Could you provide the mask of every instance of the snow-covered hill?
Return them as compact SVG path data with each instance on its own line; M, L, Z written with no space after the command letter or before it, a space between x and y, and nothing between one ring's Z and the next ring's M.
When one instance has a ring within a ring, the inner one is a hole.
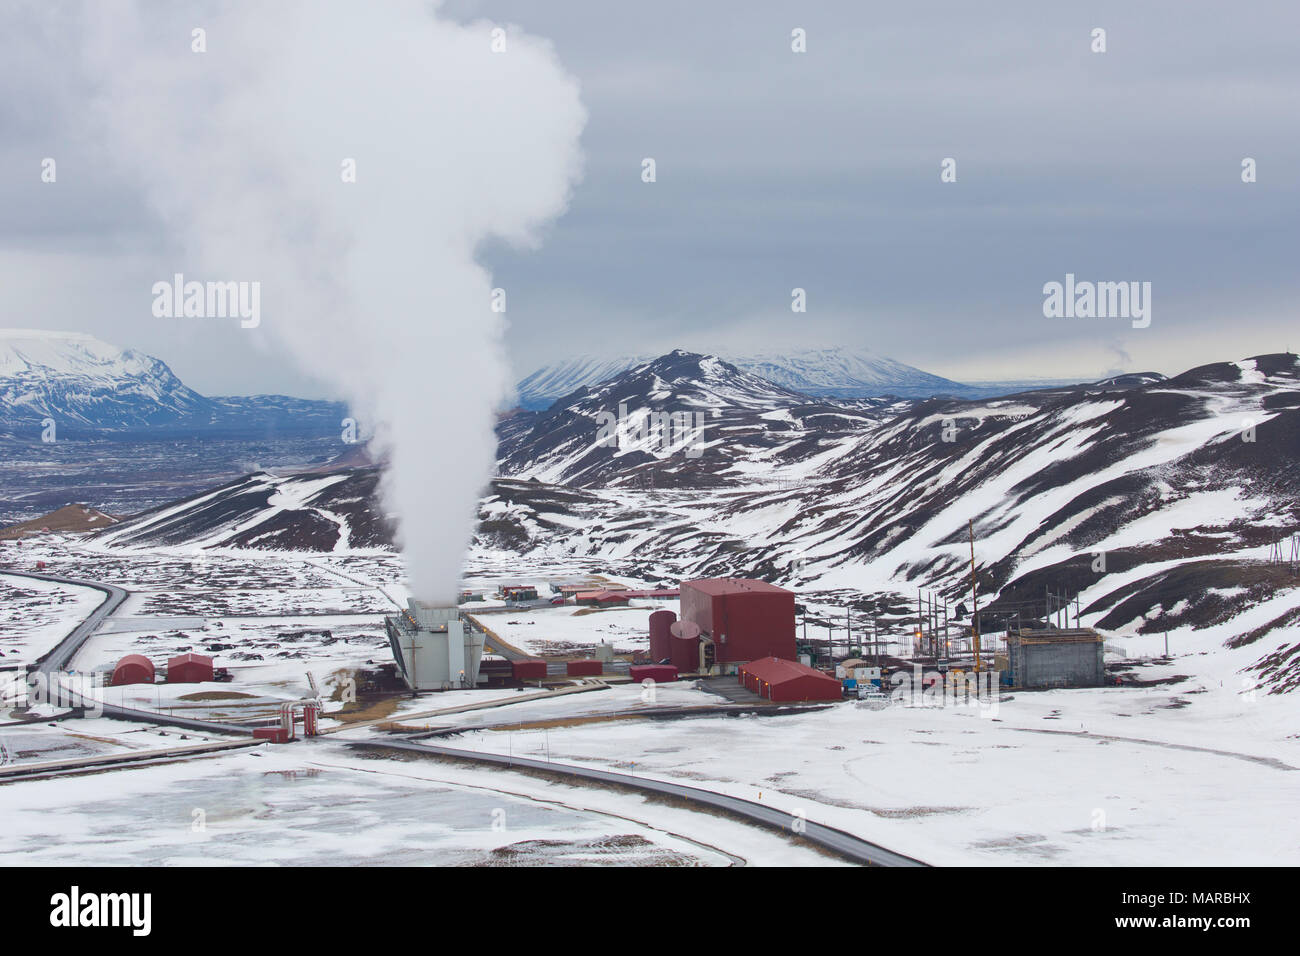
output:
M582 486L742 486L761 480L774 466L797 467L815 457L816 447L839 447L846 436L860 432L907 405L878 399L833 404L793 391L714 357L679 350L638 365L609 380L573 393L544 411L518 414L501 425L498 474Z
M220 546L261 550L304 551L340 551L391 546L392 531L377 503L378 468L365 468L325 475L313 474L279 477L264 472L250 475L201 494L135 515L97 535L96 541L106 546L168 545L203 548Z
M824 348L744 354L721 351L718 356L740 369L766 379L786 389L817 397L855 398L891 396L910 398L926 398L938 395L965 396L984 394L983 390L935 376L895 360L857 349ZM583 388L594 386L655 358L651 356L604 358L577 356L546 365L517 384L519 405L526 409L540 409Z
M856 398L888 395L913 398L928 398L938 395L961 396L966 393L966 385L928 373L892 359L861 350L824 348L740 355L729 359L739 367L790 389L818 397Z
M279 432L336 431L345 412L342 404L273 396L207 398L186 386L163 361L136 350L118 348L86 334L36 330L4 329L0 331L0 433L17 438L39 436L43 419L53 419L62 436L95 432L220 429L233 432L273 430Z
M920 586L960 601L970 596L969 529L973 528L981 609L996 614L1052 591L1078 597L1082 622L1138 642L1169 631L1192 646L1233 650L1231 674L1249 668L1277 688L1300 685L1295 628L1300 621L1300 573L1267 560L1270 545L1300 529L1300 366L1295 355L1269 355L1194 369L1175 378L1035 391L991 401L940 400L867 408L810 400L711 357L676 352L644 365L544 413L521 414L502 422L502 472L481 503L477 549L500 562L591 561L649 580L738 573L786 583L806 594L854 594L905 607ZM104 544L184 544L329 550L386 543L390 538L374 496L376 469L285 479L255 476L203 497L128 520L97 536ZM704 413L706 434L698 453L598 447L595 419L604 410L648 401Z

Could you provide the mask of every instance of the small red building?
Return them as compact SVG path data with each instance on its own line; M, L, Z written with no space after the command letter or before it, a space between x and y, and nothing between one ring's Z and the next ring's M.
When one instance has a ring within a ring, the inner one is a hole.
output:
M167 683L198 683L212 681L214 672L213 659L207 656L191 653L187 653L170 658L168 662L166 679Z
M651 664L649 665L637 665L629 667L629 676L634 683L639 683L648 679L658 683L670 682L678 680L678 673L676 668L670 665Z
M566 662L566 672L568 676L600 676L603 672L603 663L598 660L590 659L588 660L576 660Z
M147 658L139 654L128 654L119 660L113 671L109 686L118 686L132 684L153 684L155 679L155 669L153 663Z
M841 682L821 672L794 661L769 657L745 663L740 669L740 678L745 687L765 698L776 702L837 701L843 698Z
M514 679L521 681L546 679L547 674L547 662L540 659L513 660L512 665Z
M719 578L683 582L681 586L681 619L698 625L702 640L713 644L713 660L727 672L733 672L736 664L768 657L775 657L793 661L796 656L795 599L794 592L759 580L739 578Z
M575 597L575 604L591 606L619 606L628 604L628 597L623 591L597 590L593 591L579 592Z

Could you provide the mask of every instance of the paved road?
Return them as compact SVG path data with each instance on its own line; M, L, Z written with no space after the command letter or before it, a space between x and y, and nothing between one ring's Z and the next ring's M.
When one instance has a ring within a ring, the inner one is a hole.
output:
M66 671L71 660L89 637L95 632L106 618L115 612L128 596L129 592L114 585L71 579L55 575L26 572L0 568L0 573L55 583L60 583L98 590L106 596L103 602L53 649L28 666L28 670L44 673L48 677L51 673Z
M15 571L3 567L0 573L94 589L106 594L106 599L54 648L28 667L28 673L41 673L49 680L60 680L61 697L74 705L101 712L104 716L133 721L174 726L188 729L251 735L251 728L138 710L85 698L73 688L65 686L59 676L68 671L71 660L104 621L117 610L129 595L128 591L114 585L68 578L55 575Z
M521 767L569 777L612 784L662 795L672 796L715 809L726 811L755 822L789 832L796 822L803 828L801 837L855 862L881 866L926 866L922 862L887 849L840 830L808 820L795 820L790 813L761 803L697 788L620 773L526 758L445 747L440 745L381 739L353 743L353 747L386 748L460 759L509 767Z

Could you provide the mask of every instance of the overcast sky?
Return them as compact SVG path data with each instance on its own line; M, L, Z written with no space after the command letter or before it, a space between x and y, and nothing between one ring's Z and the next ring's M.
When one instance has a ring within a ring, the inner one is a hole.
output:
M589 116L582 140L586 171L567 211L531 250L485 247L479 257L507 292L510 354L520 378L540 363L574 353L652 353L680 346L741 353L799 345L863 347L957 380L1101 375L1123 370L1174 373L1201 363L1299 347L1300 250L1300 5L1287 3L1156 2L1082 3L859 2L516 0L446 0L444 16L511 24L548 39L578 84ZM159 355L189 384L207 394L277 392L321 397L329 388L288 367L266 329L242 330L236 321L154 319L150 289L174 254L171 236L130 171L109 167L80 108L102 85L77 55L76 17L57 30L18 2L0 12L0 326L76 330ZM1142 330L1121 319L1044 318L1043 285L1070 273L1082 280L1151 282L1152 323ZM57 184L40 182L41 159L58 159ZM807 289L807 314L789 311L793 287ZM1258 183L1240 181L1244 157L1258 161ZM957 162L957 183L939 181L945 157ZM1105 28L1107 52L1093 54L1091 31ZM791 52L794 28L806 30L807 53ZM656 160L657 182L640 181L645 157ZM427 308L436 315L439 290L430 287Z

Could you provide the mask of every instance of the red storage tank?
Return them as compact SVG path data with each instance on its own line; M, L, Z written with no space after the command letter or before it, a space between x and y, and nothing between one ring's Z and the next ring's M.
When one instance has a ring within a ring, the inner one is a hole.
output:
M670 627L677 619L676 613L670 610L663 609L654 612L649 615L649 654L652 661L658 663L671 658L671 638Z
M770 656L791 660L796 658L795 597L793 592L759 580L738 578L720 578L683 582L681 586L681 617L698 625L704 637L714 642L716 663L739 663Z
M658 683L677 681L678 677L677 669L670 665L653 664L649 665L636 665L629 668L630 679L636 684L648 679Z
M695 673L699 671L700 664L699 649L700 641L698 637L687 638L674 636L671 639L671 664L680 673Z
M512 667L514 679L522 681L527 680L540 680L547 677L547 665L545 661L540 659L513 660Z
M128 654L119 660L113 671L110 686L117 686L131 684L153 684L155 679L155 669L153 663L147 658L139 654Z
M600 676L603 672L603 665L601 661L595 660L577 660L566 662L566 671L568 676Z
M170 658L168 662L166 679L167 683L199 683L213 680L213 658L198 654L188 653Z
M748 662L741 669L742 681L747 688L774 702L837 701L843 698L841 682L821 672L796 662L772 657Z

